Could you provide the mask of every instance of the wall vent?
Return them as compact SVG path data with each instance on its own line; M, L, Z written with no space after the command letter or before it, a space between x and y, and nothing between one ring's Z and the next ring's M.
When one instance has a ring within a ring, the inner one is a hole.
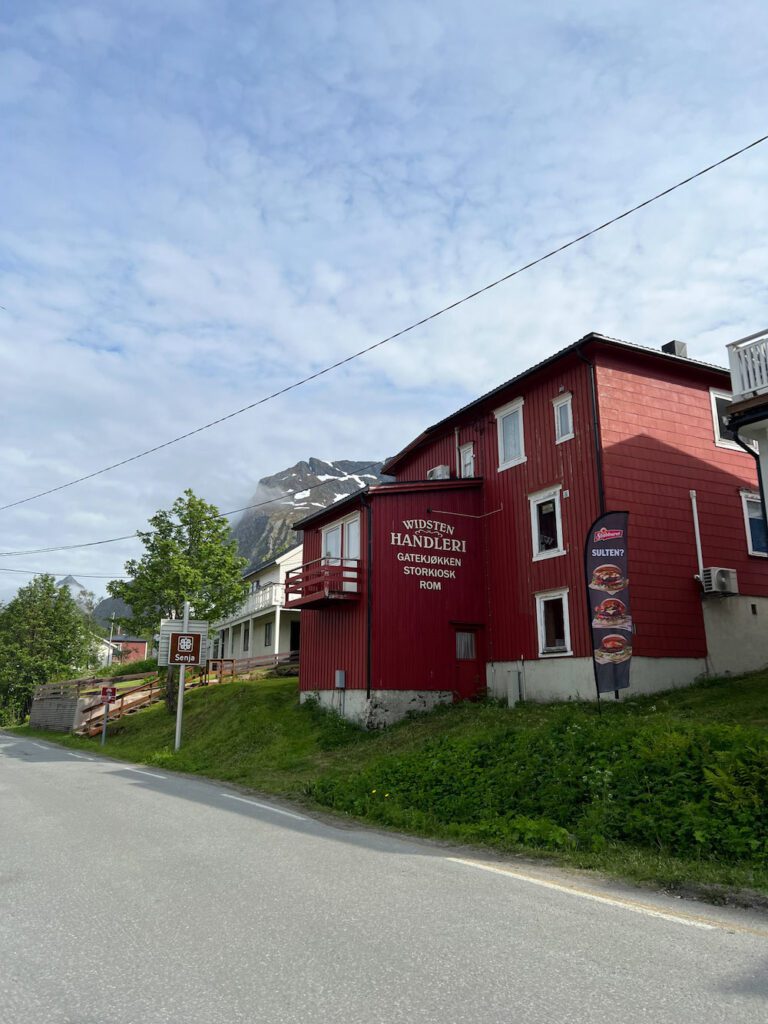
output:
M701 582L705 593L726 595L739 593L737 575L736 569L720 567L708 567L703 569Z
M450 478L450 467L447 465L438 465L428 470L426 476L428 480L441 480Z

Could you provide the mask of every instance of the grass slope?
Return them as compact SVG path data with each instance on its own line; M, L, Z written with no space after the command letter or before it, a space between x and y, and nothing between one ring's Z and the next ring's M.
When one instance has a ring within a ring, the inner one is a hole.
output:
M602 718L592 704L527 705L509 709L492 704L467 704L445 708L378 733L367 733L316 708L298 705L295 679L246 681L190 692L186 700L182 751L173 754L174 723L161 704L112 726L105 752L111 756L229 781L405 831L516 852L542 851L561 862L595 868L637 881L682 888L690 884L743 887L768 894L768 673L731 680L712 680L682 691L604 705ZM98 741L63 736L66 746L95 747Z

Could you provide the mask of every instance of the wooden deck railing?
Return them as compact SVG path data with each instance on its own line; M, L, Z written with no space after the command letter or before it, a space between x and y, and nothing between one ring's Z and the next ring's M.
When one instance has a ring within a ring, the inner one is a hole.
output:
M732 387L734 401L754 395L768 394L768 332L763 332L730 344L728 348Z
M347 595L354 596L360 592L361 569L359 559L341 559L324 557L304 564L286 573L285 589L287 605L315 596Z

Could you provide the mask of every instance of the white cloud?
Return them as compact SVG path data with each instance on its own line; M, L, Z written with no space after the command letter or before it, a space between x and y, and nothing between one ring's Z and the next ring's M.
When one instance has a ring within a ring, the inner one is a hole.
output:
M10 501L114 462L259 398L420 318L635 203L761 133L767 73L753 55L766 35L768 16L760 3L708 4L523 4L303 2L289 11L282 3L112 3L107 11L32 1L1 33L6 71L0 87L6 121L0 155L0 188L4 196L0 297L0 367L4 384L0 493ZM751 153L585 243L351 365L177 446L51 497L1 513L4 549L71 543L132 532L189 485L225 509L243 505L258 478L320 451L336 458L382 458L468 400L593 329L656 347L673 336L689 341L693 356L723 363L725 342L764 325L768 249L763 232L768 147ZM114 572L136 547L123 543L40 558L27 567Z

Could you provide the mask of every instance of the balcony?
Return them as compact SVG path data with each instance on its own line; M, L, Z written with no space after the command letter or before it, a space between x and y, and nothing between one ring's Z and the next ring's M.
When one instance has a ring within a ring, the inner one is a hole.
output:
M359 599L361 591L361 568L359 559L342 559L323 557L303 565L287 572L285 586L286 606L290 608L306 605L317 607L341 601L353 601Z
M246 598L236 612L225 620L215 623L214 629L224 628L241 620L273 609L277 606L284 606L285 600L283 588L277 583L270 583L248 594Z
M744 408L744 403L751 405L762 405L760 401L754 401L761 398L768 404L768 330L731 343L728 347L730 369L733 397L733 404L729 412L737 411L734 407Z

